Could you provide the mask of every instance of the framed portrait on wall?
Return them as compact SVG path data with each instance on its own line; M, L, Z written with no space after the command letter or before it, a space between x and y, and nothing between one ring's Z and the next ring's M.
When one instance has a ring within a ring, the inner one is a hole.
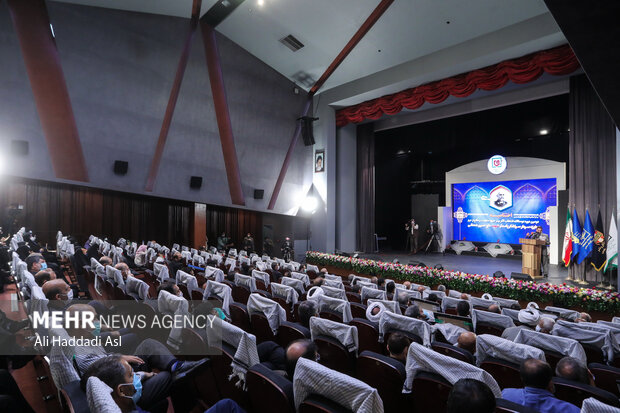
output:
M325 168L325 153L324 149L320 149L315 151L314 161L315 167L315 171L316 173L320 173L324 172Z

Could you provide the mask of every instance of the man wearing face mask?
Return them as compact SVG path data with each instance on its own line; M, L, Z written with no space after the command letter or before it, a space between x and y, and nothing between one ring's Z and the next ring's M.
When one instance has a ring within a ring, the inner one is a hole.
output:
M49 301L48 306L52 310L64 309L73 299L73 291L65 281L61 279L54 279L44 283L42 289L45 296Z
M137 373L133 373L132 369L122 357L117 355L112 355L101 359L91 365L84 375L81 380L81 388L86 391L89 377L97 377L112 389L112 398L122 413L132 412L145 413L147 412L137 405L137 401L141 399L144 389L142 382L148 378L139 378ZM237 403L230 399L224 399L219 401L204 413L246 413Z
M208 359L196 361L181 361L175 358L163 344L153 339L146 339L139 344L134 353L138 355L116 355L123 361L139 376L131 375L124 376L123 382L127 391L122 391L115 386L110 385L115 392L119 390L115 401L127 402L118 404L120 408L129 407L129 401L137 404L140 408L153 413L167 411L167 403L166 399L169 395L172 384L186 378L199 371L201 367L207 365ZM87 376L92 366L104 359L108 359L110 355L103 347L97 345L71 346L60 346L67 358L72 359L82 377ZM66 330L69 335L76 338L87 338L92 339L97 333L95 324L95 331L88 327L82 328L70 328ZM66 309L69 314L90 312L94 313L96 318L96 312L91 306L83 304L75 304ZM135 396L129 385L133 383L139 395ZM123 412L136 410L134 406L134 410L122 410ZM156 375L153 370L160 371Z
M28 272L34 275L41 271L50 271L54 272L57 278L65 278L62 270L58 265L53 263L48 265L48 264L42 255L37 253L31 253L25 260L27 267ZM80 290L76 290L77 286L71 288L77 291Z

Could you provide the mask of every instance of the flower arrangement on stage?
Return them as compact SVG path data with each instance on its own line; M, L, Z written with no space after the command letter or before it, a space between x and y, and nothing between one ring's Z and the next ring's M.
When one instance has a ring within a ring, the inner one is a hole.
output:
M459 271L441 270L404 264L383 262L360 258L354 258L312 251L307 251L306 256L306 261L319 266L326 265L347 270L351 270L359 274L382 277L399 281L409 281L420 284L429 285L444 284L447 288L468 293L477 292L488 293L494 296L508 298L525 301L550 302L554 305L566 308L575 307L581 307L588 310L606 312L611 315L620 313L620 293L597 290L570 286L566 284L560 285L493 277L489 275L464 273Z

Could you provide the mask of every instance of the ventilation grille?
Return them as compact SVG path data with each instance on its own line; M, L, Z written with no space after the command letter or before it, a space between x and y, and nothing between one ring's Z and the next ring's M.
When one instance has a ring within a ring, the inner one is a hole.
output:
M281 39L279 41L295 53L297 51L304 47L304 44L302 43L296 38L292 35L289 34L289 35Z

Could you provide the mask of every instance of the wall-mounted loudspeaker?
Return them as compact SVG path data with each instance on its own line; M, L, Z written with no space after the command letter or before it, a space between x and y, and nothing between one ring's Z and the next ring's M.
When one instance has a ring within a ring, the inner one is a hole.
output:
M264 194L264 190L260 189L255 189L254 192L254 199L260 200L263 199Z
M12 140L11 143L11 154L17 156L24 156L28 154L29 150L29 142L24 140Z
M511 279L527 281L534 281L530 275L524 273L512 272L511 275Z
M194 189L198 189L201 188L202 182L202 177L194 176L193 175L190 179L190 188Z
M128 170L128 162L126 161L115 160L114 165L114 173L118 175L123 175L127 174Z
M297 119L301 122L301 132L304 143L307 147L315 144L313 133L313 122L319 119L319 118L304 116Z

